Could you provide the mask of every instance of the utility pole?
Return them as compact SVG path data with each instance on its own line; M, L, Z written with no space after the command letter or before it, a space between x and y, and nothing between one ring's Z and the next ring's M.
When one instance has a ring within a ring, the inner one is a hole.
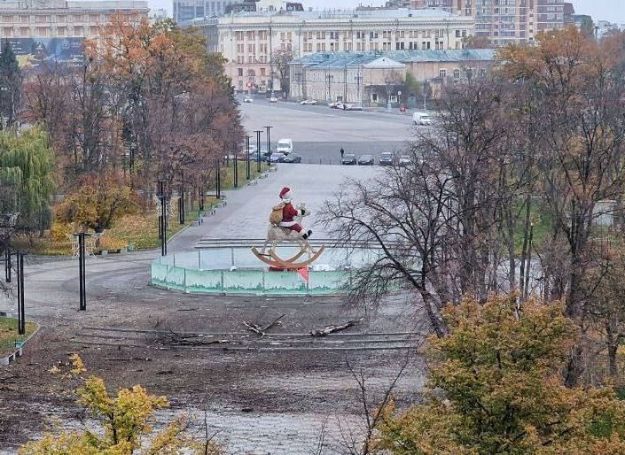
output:
M9 247L8 242L7 243L5 251L5 282L10 283L12 279L12 254Z
M357 90L358 102L362 107L362 100L360 88L361 84L362 78L360 70L360 67L358 67L357 74L355 77L357 85Z

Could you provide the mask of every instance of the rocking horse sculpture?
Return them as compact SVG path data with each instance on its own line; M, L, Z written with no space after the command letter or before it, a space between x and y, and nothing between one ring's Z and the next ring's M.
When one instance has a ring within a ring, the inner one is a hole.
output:
M306 267L316 260L323 252L326 247L322 246L316 250L310 245L309 238L313 231L303 229L300 223L303 217L310 214L303 205L294 208L291 202L290 189L285 187L280 193L281 203L273 207L269 220L270 224L268 229L267 237L260 252L253 246L252 253L260 260L276 270L298 270ZM300 249L294 256L284 259L277 254L276 247L283 242L293 242L298 244Z

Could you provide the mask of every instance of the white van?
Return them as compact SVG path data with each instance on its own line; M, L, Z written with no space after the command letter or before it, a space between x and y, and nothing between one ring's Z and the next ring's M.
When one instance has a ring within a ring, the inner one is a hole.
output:
M412 120L413 120L413 124L418 125L431 125L432 123L432 119L430 115L428 113L424 112L414 112Z
M282 153L287 155L291 153L293 150L293 143L292 139L288 138L278 139L276 151L279 153Z

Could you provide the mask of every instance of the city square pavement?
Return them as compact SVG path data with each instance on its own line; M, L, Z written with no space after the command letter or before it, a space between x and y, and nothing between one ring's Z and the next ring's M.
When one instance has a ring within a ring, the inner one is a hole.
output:
M328 238L329 235L318 221L318 215L326 200L331 200L347 179L356 179L367 180L381 170L377 167L363 166L335 166L278 164L263 178L243 188L224 192L226 205L216 211L214 215L205 217L203 224L189 228L177 236L170 244L170 251L179 251L192 249L199 239L204 237L217 239L264 238L268 227L268 218L272 207L280 202L279 193L282 187L289 187L293 195L293 202L296 206L303 203L310 214L304 217L303 223L306 228L313 230L313 236L317 238Z

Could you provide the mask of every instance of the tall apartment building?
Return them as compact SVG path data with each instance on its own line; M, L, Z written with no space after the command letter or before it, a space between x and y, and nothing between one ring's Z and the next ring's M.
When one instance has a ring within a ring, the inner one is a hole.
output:
M1 39L24 38L62 38L66 37L89 38L97 36L101 26L109 22L112 14L122 14L128 16L128 20L134 22L148 17L148 8L147 1L118 0L110 1L75 1L53 0L19 0L17 1L0 1L0 35Z
M314 53L357 52L379 52L395 50L431 49L435 50L462 49L465 38L473 34L474 18L455 15L434 9L412 10L403 9L393 10L383 9L366 11L316 12L295 11L276 13L243 13L195 24L203 29L209 39L209 47L218 49L227 60L226 72L231 77L236 90L252 88L262 91L279 85L271 54L278 50L290 50L295 58ZM210 42L210 36L217 36L217 46Z
M223 15L228 11L231 6L243 2L240 0L173 0L173 18L178 23L183 23L200 18L209 18Z
M453 0L455 9L463 15L475 17L475 35L489 38L494 45L505 45L511 43L532 42L539 32L564 28L564 0Z

